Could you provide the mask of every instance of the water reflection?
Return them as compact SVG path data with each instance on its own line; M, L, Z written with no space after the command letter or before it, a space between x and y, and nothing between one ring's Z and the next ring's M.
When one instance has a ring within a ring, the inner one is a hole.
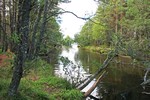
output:
M128 57L124 57L121 56L117 57L116 57L110 65L109 63L109 66L107 70L108 72L108 74L98 86L92 93L92 95L98 98L100 98L104 100L150 100L150 96L142 93L145 91L150 92L150 87L146 87L145 90L139 85L143 82L143 79L144 73L143 68L142 68L136 65L132 64L132 59ZM74 44L72 48L63 48L62 52L60 55L60 56L67 57L71 62L64 66L64 63L60 61L58 66L56 66L55 70L55 74L61 77L63 77L67 79L69 81L74 84L76 83L80 83L82 80L86 79L92 74L96 72L99 68L99 67L103 62L106 58L106 55L101 55L97 53L92 53L88 51L80 49L77 48L77 44ZM95 81L97 79L94 79L86 88L81 91L87 91Z
M60 65L56 66L55 70L55 74L58 76L62 77L66 79L73 84L79 84L84 80L88 78L88 77L92 75L88 72L90 71L89 69L89 65L85 68L83 67L83 63L80 61L78 56L80 55L78 55L79 49L77 48L77 44L73 44L72 47L73 48L63 48L62 52L60 56L60 59L62 56L64 60L65 58L65 61L59 60L59 64ZM95 81L97 79L94 79L94 80L90 82L88 86L85 87L82 91L82 92L86 92L91 86ZM96 97L100 96L99 95L97 91L98 91L98 88L95 88L95 89L91 94ZM70 62L66 64L65 63L67 62L67 58Z

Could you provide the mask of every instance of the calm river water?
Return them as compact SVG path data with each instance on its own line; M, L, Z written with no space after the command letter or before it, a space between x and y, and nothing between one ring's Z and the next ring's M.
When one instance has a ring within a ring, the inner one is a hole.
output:
M109 65L107 69L108 73L105 77L99 84L92 93L91 95L92 95L97 98L104 100L150 100L150 94L145 94L148 92L150 93L150 87L143 87L139 85L143 82L143 77L145 72L142 66L138 66L132 63L133 62L131 58L129 57L116 57ZM60 53L59 57L65 59L65 63L64 64L64 60L59 60L59 64L55 66L55 75L65 78L73 84L80 83L81 81L86 79L93 74L98 70L100 66L106 58L106 55L102 55L97 53L95 53L80 49L76 46L78 45L73 43L72 48L63 48L61 54ZM84 92L88 90L95 81L97 79L94 79L87 87L82 90ZM87 98L87 100L92 100L89 98Z

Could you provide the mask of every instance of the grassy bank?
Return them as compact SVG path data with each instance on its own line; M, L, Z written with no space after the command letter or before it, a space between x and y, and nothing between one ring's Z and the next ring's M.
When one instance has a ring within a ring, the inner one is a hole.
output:
M24 68L24 74L19 87L18 94L13 98L8 98L7 93L8 87L10 83L12 75L12 69L11 65L5 66L1 66L0 69L0 100L74 100L81 100L82 98L82 94L71 85L70 84L70 83L63 79L53 76L53 67L46 62L40 59L37 59L33 61L27 62L25 67Z
M111 49L111 48L104 45L100 45L102 46L86 46L81 48L88 50L92 52L96 52L102 54L107 54Z
M150 61L149 63L150 59L150 50L148 49L141 49L143 48L137 45L139 44L134 45L134 46L130 44L130 45L128 44L124 46L124 49L123 47L119 50L118 55L119 56L123 58L128 58L133 60L132 65L133 63L136 64L146 67L150 67ZM100 45L102 46L89 46L81 47L81 48L89 51L98 53L103 54L109 54L107 53L115 48L113 47L109 47L105 45Z

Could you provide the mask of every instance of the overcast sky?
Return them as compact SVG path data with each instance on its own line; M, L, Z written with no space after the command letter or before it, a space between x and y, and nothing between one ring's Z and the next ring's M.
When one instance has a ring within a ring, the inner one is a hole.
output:
M87 16L92 15L96 12L97 6L96 2L93 1L95 0L71 0L71 3L66 3L60 4L60 7L67 11L70 11L74 13L80 17L89 17ZM73 38L74 36L74 34L79 33L81 29L85 22L84 20L76 18L75 16L69 13L66 13L62 15L61 16L62 21L60 25L61 27L62 33L66 36L68 35Z

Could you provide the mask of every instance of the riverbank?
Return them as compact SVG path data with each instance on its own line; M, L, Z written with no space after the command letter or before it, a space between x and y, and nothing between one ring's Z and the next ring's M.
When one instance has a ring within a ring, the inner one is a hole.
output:
M81 92L80 91L75 89L70 83L63 79L58 77L53 76L53 67L45 61L39 58L35 59L37 60L31 61L26 63L24 69L24 74L19 87L18 94L13 98L11 98L11 100L70 100L73 98L76 100L81 100L82 96ZM9 99L7 95L7 91L11 80L12 74L12 66L11 64L7 64L7 66L0 67L0 81L1 79L0 86L0 99L3 100L7 100Z
M106 54L113 49L104 45L100 45L102 46L90 46L80 47L83 49L88 50L92 52L96 52L102 54Z
M134 51L132 49L130 50L126 49L125 51L119 51L118 56L119 57L123 58L127 58L132 59L132 62L130 63L135 64L141 65L145 67L149 67L150 53L150 52L145 53L144 51L138 51L140 50ZM105 45L100 45L102 46L88 46L82 47L80 48L88 51L97 53L107 55L108 53L109 52L114 49L113 47L109 47Z

